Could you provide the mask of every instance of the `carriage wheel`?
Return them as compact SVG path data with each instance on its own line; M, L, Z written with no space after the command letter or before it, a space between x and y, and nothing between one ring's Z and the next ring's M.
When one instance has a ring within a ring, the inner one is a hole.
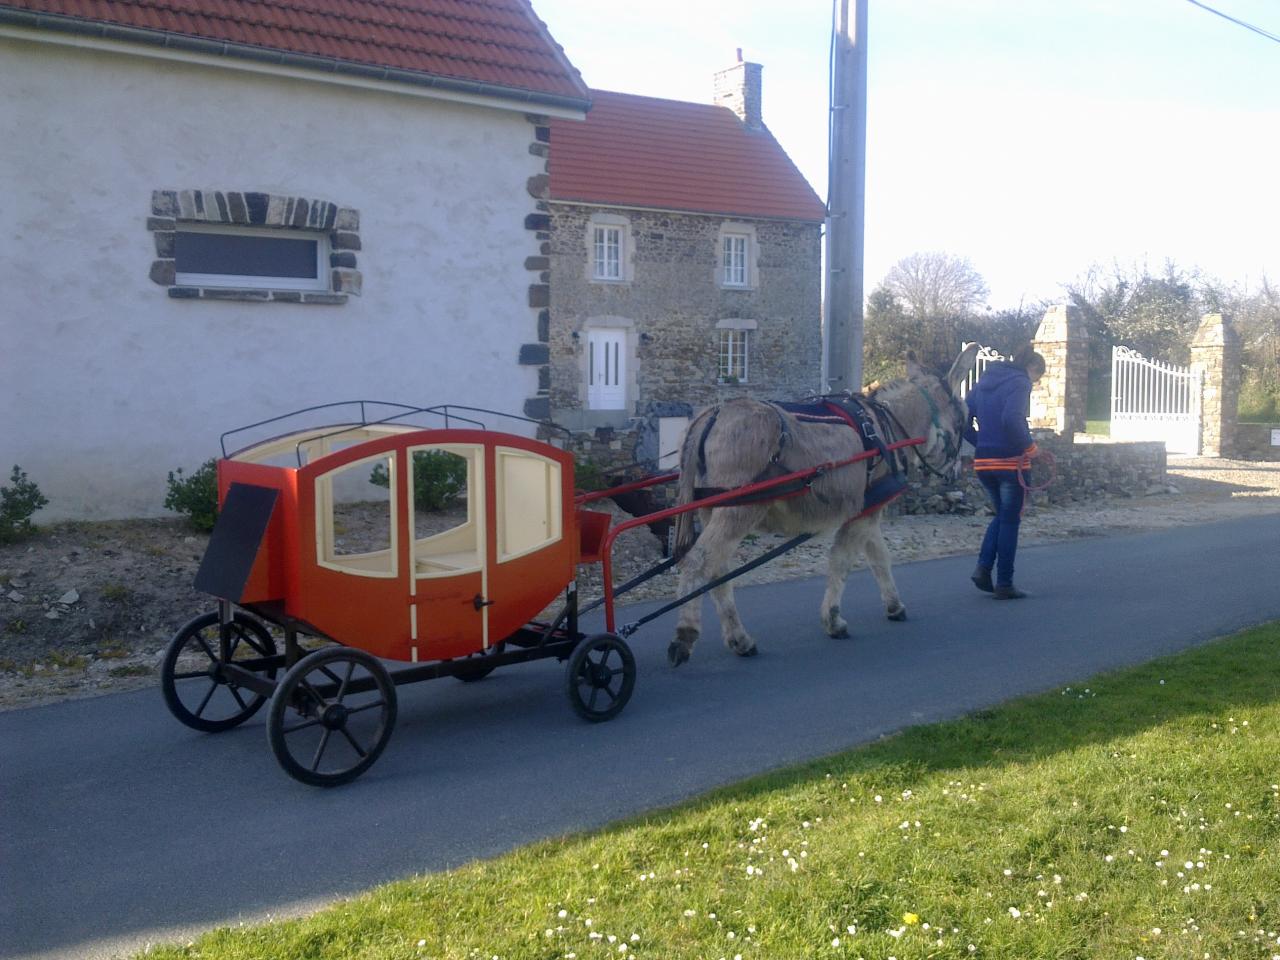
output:
M566 667L566 686L571 706L578 715L589 721L600 722L611 719L623 709L631 697L636 677L635 659L628 645L619 637L607 633L592 636L580 641L569 656Z
M289 669L273 695L268 720L268 740L279 763L288 774L301 782L318 786L337 786L357 778L377 760L390 738L397 712L396 691L387 669L371 654L339 646L312 652Z
M182 724L204 732L219 732L235 727L249 718L263 706L268 697L243 688L233 681L223 678L219 668L225 662L274 657L277 651L272 635L262 623L239 611L227 626L229 649L228 661L221 660L222 626L217 612L196 617L180 629L169 643L161 667L162 694L170 711ZM277 669L273 666L261 671L268 678L274 680Z
M492 646L487 650L468 656L453 675L459 680L465 683L472 683L487 677L496 667L491 660L502 653L505 644L499 643Z

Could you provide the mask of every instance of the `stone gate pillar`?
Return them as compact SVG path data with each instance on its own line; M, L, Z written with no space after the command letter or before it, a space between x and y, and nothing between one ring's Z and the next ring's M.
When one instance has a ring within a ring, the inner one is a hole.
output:
M1202 379L1201 408L1201 455L1206 456L1230 456L1233 450L1241 377L1241 341L1229 319L1221 314L1207 314L1202 319L1191 344L1191 368L1200 371Z
M1073 305L1063 304L1050 307L1038 329L1032 345L1046 360L1046 373L1032 390L1030 426L1034 429L1053 429L1057 434L1069 435L1086 430L1086 413L1089 353L1087 331L1078 308Z

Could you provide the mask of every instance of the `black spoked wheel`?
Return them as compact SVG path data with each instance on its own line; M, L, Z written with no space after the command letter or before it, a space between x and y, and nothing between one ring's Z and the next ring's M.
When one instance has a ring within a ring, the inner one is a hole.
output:
M635 659L628 645L620 638L612 634L599 634L581 640L569 656L566 667L566 685L571 706L578 715L591 722L602 722L613 718L625 707L633 691L636 676Z
M459 680L466 683L476 682L486 677L495 669L495 665L492 661L502 653L504 645L499 643L482 652L471 655L463 660L454 676Z
M282 768L297 780L315 786L336 786L356 779L376 761L390 739L397 711L395 687L387 670L375 657L361 650L333 646L307 655L287 671L273 696L267 725L270 745Z
M197 617L180 629L169 643L161 668L161 685L165 701L171 713L183 724L203 732L220 732L241 724L259 710L267 700L266 696L247 689L224 677L220 668L226 662L243 662L276 656L276 646L271 634L261 622L239 611L227 626L227 658L223 660L222 631L219 614L215 612ZM255 671L274 681L276 666Z

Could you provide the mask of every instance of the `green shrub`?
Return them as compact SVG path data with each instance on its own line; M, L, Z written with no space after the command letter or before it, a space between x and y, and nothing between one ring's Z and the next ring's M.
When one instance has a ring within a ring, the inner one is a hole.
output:
M164 501L164 507L169 510L186 515L198 530L207 532L212 530L217 516L217 487L216 460L210 459L185 478L181 468L168 473L168 492Z
M36 528L29 519L35 512L48 504L47 498L43 496L36 484L28 479L26 474L18 465L14 465L10 479L10 486L0 487L0 543L15 542L35 534Z
M1238 408L1238 419L1245 422L1254 422L1269 423L1280 422L1280 387L1257 383L1247 383L1241 390Z
M450 505L466 490L467 476L467 461L462 457L443 451L415 451L413 468L414 482L414 506L418 511L439 511ZM386 468L380 464L373 468L369 482L384 488L390 484Z
M589 492L607 489L611 484L598 463L586 457L576 457L575 462L575 486L578 491Z

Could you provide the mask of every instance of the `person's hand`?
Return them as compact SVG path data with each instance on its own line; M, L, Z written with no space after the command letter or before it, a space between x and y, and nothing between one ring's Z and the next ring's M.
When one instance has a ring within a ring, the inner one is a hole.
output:
M1037 445L1034 445L1027 451L1026 456L1032 460L1036 460L1042 458L1046 451Z

